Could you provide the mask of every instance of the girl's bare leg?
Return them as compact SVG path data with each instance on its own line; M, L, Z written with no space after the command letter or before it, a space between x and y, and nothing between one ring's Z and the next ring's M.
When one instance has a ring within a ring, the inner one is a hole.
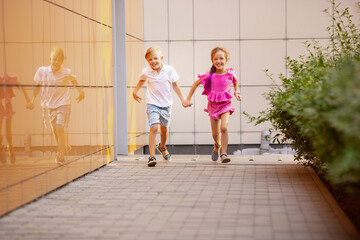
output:
M220 120L212 119L210 119L211 122L212 136L215 143L215 145L219 146L223 143L221 142L220 141ZM218 151L220 149L214 147L214 151Z
M228 131L228 124L229 120L230 112L228 112L221 115L221 123L220 127L221 135L221 141L222 145L221 152L227 154L228 140L229 140Z

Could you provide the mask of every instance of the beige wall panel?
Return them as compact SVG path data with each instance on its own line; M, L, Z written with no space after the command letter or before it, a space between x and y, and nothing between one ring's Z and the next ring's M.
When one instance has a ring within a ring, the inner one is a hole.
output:
M191 86L196 79L197 81L197 74L196 77L193 71L194 62L193 53L193 44L194 43L186 41L188 42L171 42L169 48L169 61L171 66L173 66L176 71L179 75L180 78L178 84L181 86Z
M5 49L5 44L1 42L0 45L0 76L4 75L4 74L6 71L5 67L6 67Z
M167 8L168 8L167 4L168 0L144 0L144 7L147 11L144 11L144 37L147 40L161 40L168 39L168 19Z
M127 37L126 56L127 56L127 85L131 87L135 87L137 84L139 79L138 78L141 73L143 68L144 68L144 43L130 37Z
M229 125L229 137L228 144L232 144L237 145L242 143L241 141L241 137L240 132L230 132L233 131L233 130ZM233 154L233 152L229 151L228 154Z
M142 0L126 0L125 3L125 7L126 27L126 33L132 36L134 36L140 39L144 39L144 19L143 15L144 11L143 6L144 5Z
M207 106L207 101L206 96L201 94L203 92L203 88L202 85L200 85L194 95L192 99L193 107L195 110L195 132L211 132L210 117L209 119L208 113L203 110L208 107Z
M170 132L193 132L194 130L194 107L186 108L183 107L181 102L175 92L174 91L172 92L173 100L172 111L170 128Z
M194 29L193 22L193 6L194 0L186 0L178 1L174 1L169 1L169 40L191 40L194 38L193 29Z
M235 39L239 38L239 0L198 0L194 2L194 38L198 40L203 39L209 40L210 39L216 40L217 39Z
M242 98L243 98L242 103L242 111L244 111L248 113L252 116L258 116L260 111L261 111L267 108L267 101L263 95L263 93L270 91L270 87L243 87L245 88L241 88ZM254 127L254 123L248 123L248 118L247 120L246 116L242 115L241 118L241 130L244 131L261 131L265 129L269 129L270 128L270 124L269 123L265 123L255 126Z
M4 36L4 13L3 15L4 11L4 1L0 1L0 15L1 13L0 20L0 43L3 43L5 41ZM0 56L4 56L2 55L0 55Z
M273 83L269 77L267 77L264 71L265 69L269 69L269 73L274 74L274 80L276 80L276 84L280 83L277 77L280 73L286 74L286 60L285 62L286 42L283 40L261 40L257 41L241 41L241 72L240 70L241 77L241 85L272 85Z
M187 132L175 132L170 129L169 135L169 139L168 144L173 145L185 145L183 144L190 145L195 144L194 141L194 132L189 133Z
M257 39L280 38L285 38L285 0L259 0L255 1L251 0L240 0L240 37L243 39Z
M261 132L243 132L241 135L241 143L244 144L259 144L261 140Z
M33 2L32 0L32 5L30 15L31 13L31 22L32 34L31 32L33 42L40 42L44 41L44 25L45 27L44 18L44 7L45 5L43 1L38 0L34 0Z
M315 1L311 0L287 0L287 37L292 38L314 38L329 37L326 31L326 27L331 23L330 18L324 13L322 11L327 8L330 7L330 3L326 0L319 0Z
M213 144L214 142L213 140L211 131L207 132L197 132L199 131L195 132L195 144Z
M5 32L6 42L28 42L32 41L32 29L31 22L32 24L31 11L28 10L31 9L31 1L23 0L4 0L4 14Z
M73 13L69 11L64 11L64 21L63 25L66 27L64 29L65 41L69 42L73 42L74 41L75 29L75 17L74 13Z
M11 44L7 44L5 50L6 48L6 59L7 73L10 75L17 75L19 80L22 79L26 80L24 79L32 78L34 73L33 72L32 59L33 61L33 52L31 44L25 44L13 43Z

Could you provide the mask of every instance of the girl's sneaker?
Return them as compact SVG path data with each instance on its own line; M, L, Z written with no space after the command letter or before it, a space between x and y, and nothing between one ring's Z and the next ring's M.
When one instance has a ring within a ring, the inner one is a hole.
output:
M222 153L221 156L221 163L227 163L231 161L231 160L226 153Z
M152 157L149 157L148 162L148 167L152 167L156 165L156 158L154 156L150 156Z
M213 148L212 155L212 159L213 161L217 161L219 157L220 146L217 146L215 143Z

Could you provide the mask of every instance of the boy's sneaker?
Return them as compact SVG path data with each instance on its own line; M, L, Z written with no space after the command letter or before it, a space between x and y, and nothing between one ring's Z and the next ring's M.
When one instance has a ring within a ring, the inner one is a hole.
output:
M224 154L221 154L221 163L227 163L231 161L231 160L226 153L222 153Z
M66 164L65 159L63 158L61 158L57 155L56 154L55 161L58 166L62 166Z
M154 167L156 164L156 158L154 156L150 156L152 157L149 157L148 162L148 167Z
M168 151L168 154L164 153L167 151L167 147L161 148L159 143L157 146L156 144L156 148L163 157L163 159L167 161L171 161L171 155Z

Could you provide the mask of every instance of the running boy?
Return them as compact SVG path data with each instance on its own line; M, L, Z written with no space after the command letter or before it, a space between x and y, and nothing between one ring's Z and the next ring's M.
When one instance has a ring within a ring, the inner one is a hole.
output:
M155 148L160 152L165 160L170 161L171 159L171 155L166 148L166 144L168 136L171 117L171 108L173 101L171 91L173 88L183 105L185 99L183 94L177 83L179 77L174 68L163 63L163 57L160 48L157 46L149 47L146 52L145 57L150 67L145 67L139 77L139 81L133 92L133 98L140 103L143 99L137 95L139 90L145 83L147 80L147 93L146 91L147 105L146 110L150 127L149 136L149 144L150 156L148 160L148 166L151 167L156 165ZM161 141L159 145L156 145L156 136L160 126L160 133Z
M55 162L60 166L66 164L64 156L66 149L66 139L65 129L68 125L71 108L70 90L69 88L71 85L76 86L79 96L75 99L79 102L84 99L85 95L83 90L78 85L75 75L71 74L71 70L62 66L64 59L64 55L63 51L59 46L52 49L50 56L50 66L43 66L38 69L34 77L34 80L36 84L36 88L34 90L34 95L32 101L28 106L29 110L34 108L34 102L41 89L42 93L41 107L43 108L43 113L48 115L51 123L51 127L58 146L58 150L56 155Z

